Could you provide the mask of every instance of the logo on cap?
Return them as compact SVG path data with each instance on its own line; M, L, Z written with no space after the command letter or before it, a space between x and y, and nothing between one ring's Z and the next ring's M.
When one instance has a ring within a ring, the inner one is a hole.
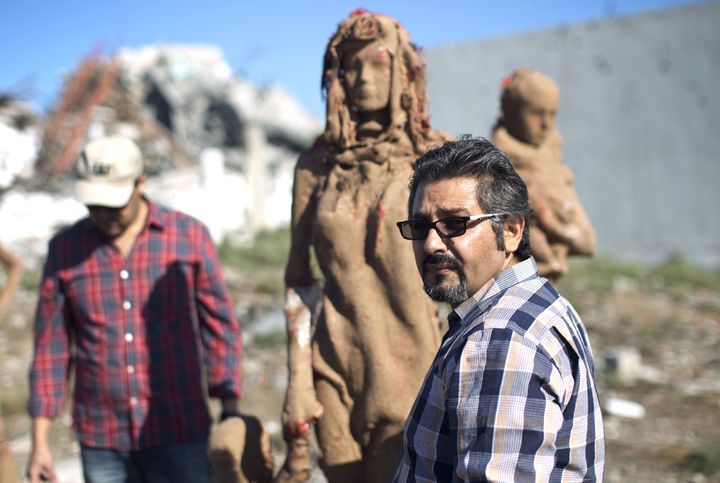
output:
M93 165L92 166L92 174L96 176L105 176L109 174L111 167L111 165L105 164L95 164Z

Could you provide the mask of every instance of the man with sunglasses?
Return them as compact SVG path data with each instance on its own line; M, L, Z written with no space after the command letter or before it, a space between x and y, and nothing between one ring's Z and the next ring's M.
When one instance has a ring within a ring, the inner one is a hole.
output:
M448 303L453 309L448 318L449 327L405 425L402 456L394 481L602 481L604 462L604 440L601 414L594 379L593 358L585 329L574 308L539 274L530 250L528 231L529 206L526 185L514 170L505 155L485 139L462 138L430 151L416 161L410 186L409 220L398 222L401 236L412 241L416 263L426 291L434 300Z
M58 233L51 241L41 284L34 330L34 357L30 373L30 414L33 419L33 447L26 474L31 482L57 480L47 438L52 420L62 414L70 369L74 372L73 425L80 443L85 481L209 482L209 466L206 454L210 419L205 395L221 399L224 412L235 412L241 392L241 366L242 344L229 293L224 282L216 250L205 226L187 215L156 205L143 194L143 160L139 149L128 137L108 136L88 143L76 164L75 198L87 206L90 215Z

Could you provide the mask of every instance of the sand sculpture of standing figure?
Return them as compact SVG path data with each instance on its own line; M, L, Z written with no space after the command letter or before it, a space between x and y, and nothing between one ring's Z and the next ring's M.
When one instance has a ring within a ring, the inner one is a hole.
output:
M541 275L555 282L567 271L568 255L593 256L596 246L595 233L574 189L572 172L563 162L562 151L563 143L561 135L555 128L555 119L559 102L559 90L555 82L543 73L533 69L518 69L509 77L504 80L501 101L502 114L493 130L491 141L507 153L513 166L527 184L533 215L530 226L531 247Z
M301 155L295 170L292 215L292 244L286 271L286 314L288 326L289 383L283 414L283 428L289 443L288 458L280 477L300 481L308 476L307 435L314 422L322 453L321 466L330 481L390 481L401 449L402 426L440 341L436 309L413 274L414 262L412 250L397 233L395 222L407 216L407 189L413 161L429 147L440 143L447 137L428 128L424 66L406 31L394 18L358 10L340 24L328 44L324 59L322 87L327 99L326 131ZM325 284L318 285L311 267L311 250L315 255Z

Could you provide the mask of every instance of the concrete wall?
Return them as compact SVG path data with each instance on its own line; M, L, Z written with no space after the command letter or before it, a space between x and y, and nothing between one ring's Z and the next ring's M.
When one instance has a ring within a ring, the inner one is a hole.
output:
M430 109L432 126L456 135L463 133L488 136L499 111L500 80L517 67L536 67L557 80L562 96L557 126L565 138L565 161L576 174L576 188L598 234L600 252L643 263L658 263L677 250L695 262L710 267L720 267L720 33L720 3L716 2L561 27L522 35L440 47L427 50Z

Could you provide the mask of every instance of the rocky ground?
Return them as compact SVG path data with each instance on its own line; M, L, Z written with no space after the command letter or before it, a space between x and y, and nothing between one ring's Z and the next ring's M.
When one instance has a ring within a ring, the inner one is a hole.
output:
M573 266L573 274L559 283L560 289L575 305L587 325L598 365L598 381L604 405L607 443L606 482L720 482L720 277L697 272L676 260L659 270L645 270L601 261ZM245 335L246 411L261 418L272 435L273 446L279 460L284 451L279 420L286 379L284 332L277 287L270 282L281 275L276 269L265 276L250 278L228 265L227 273ZM24 413L27 397L27 367L31 352L31 318L36 298L31 282L16 297L15 310L0 327L0 400L5 421L5 430L20 470L24 467L30 446L29 422ZM62 466L63 482L80 481L77 452L66 417L56 424L52 436L56 457ZM318 469L314 481L324 481Z

